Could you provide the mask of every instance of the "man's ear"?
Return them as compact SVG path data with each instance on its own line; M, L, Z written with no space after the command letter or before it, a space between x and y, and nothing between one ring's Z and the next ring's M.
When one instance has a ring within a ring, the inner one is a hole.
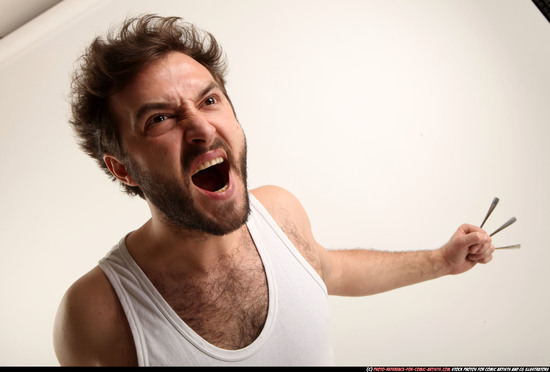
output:
M128 172L125 165L115 157L109 154L104 154L103 159L110 172L119 180L125 184L129 186L139 186Z

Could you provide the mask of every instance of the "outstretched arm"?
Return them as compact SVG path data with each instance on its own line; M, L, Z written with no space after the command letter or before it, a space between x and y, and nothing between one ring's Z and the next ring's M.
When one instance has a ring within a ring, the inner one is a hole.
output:
M343 250L327 250L315 241L307 214L298 200L286 190L271 185L253 191L256 196L269 211L303 255L318 272L327 286L329 294L349 296L363 296L382 292L451 274L457 274L467 271L478 263L487 263L491 260L494 249L491 239L485 231L476 226L465 224L458 228L447 244L436 250L401 252L390 252L361 249Z
M462 273L470 269L478 263L487 263L491 260L494 249L490 238L484 230L472 225L464 224L458 228L447 244L436 250L401 252L388 252L356 249L352 250L320 251L325 263L325 279L329 292L336 295L357 296L374 294L417 283L437 278L445 275Z

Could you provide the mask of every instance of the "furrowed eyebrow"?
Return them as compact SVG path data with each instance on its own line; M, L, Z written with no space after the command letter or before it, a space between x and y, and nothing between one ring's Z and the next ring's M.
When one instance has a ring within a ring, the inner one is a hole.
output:
M141 106L140 107L135 117L135 121L136 123L140 123L142 118L147 113L151 111L162 110L166 110L170 108L172 106L168 103L162 102L152 102L150 103L146 103Z
M135 117L135 122L140 123L143 117L146 114L151 111L162 110L166 110L171 108L173 106L167 102L149 102L151 103L146 103L140 106ZM211 82L197 95L196 99L200 99L212 91L217 89L222 90L219 84L215 82Z
M212 82L207 86L205 87L198 96L197 98L201 98L209 93L213 90L217 89L221 90L220 86L216 82Z

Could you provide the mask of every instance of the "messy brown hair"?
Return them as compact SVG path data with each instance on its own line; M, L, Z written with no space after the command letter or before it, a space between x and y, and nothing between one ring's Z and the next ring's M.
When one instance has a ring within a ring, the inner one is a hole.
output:
M95 160L98 164L112 180L116 180L104 163L103 155L107 153L124 160L127 155L123 148L116 125L110 118L108 108L108 99L121 90L148 64L163 57L170 52L177 51L186 54L207 68L226 96L225 83L225 61L221 48L212 34L201 30L177 17L163 17L152 14L126 19L118 30L110 30L104 38L96 37L80 58L72 80L70 100L72 111L70 122L77 136L81 149ZM124 191L131 195L145 196L139 188L121 184Z

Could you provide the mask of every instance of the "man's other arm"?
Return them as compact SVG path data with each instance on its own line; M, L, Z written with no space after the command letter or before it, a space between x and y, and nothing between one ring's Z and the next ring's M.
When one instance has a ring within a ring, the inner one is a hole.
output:
M491 260L494 249L491 239L485 231L473 225L464 224L457 229L447 244L437 250L431 250L400 252L391 252L362 249L338 250L327 250L318 243L313 236L309 218L301 203L289 192L276 186L265 186L253 192L284 230L284 226L292 225L299 235L300 239L292 239L304 256L320 274L327 286L329 294L347 296L362 296L374 294L433 279L446 275L463 273L479 263L487 263Z

